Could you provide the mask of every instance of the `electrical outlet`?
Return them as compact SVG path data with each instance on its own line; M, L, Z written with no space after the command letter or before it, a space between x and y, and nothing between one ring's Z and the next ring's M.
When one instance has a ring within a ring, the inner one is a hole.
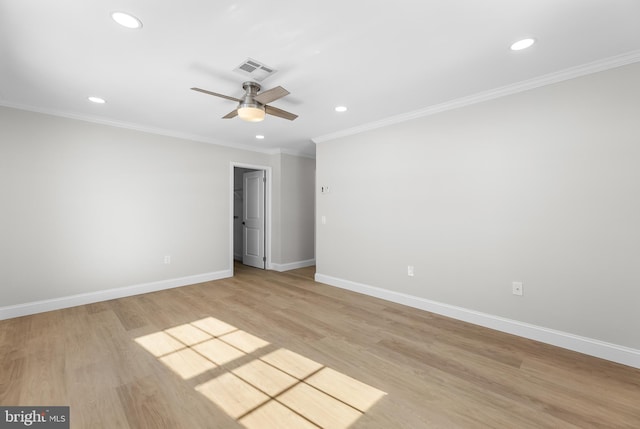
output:
M515 295L522 296L523 294L523 283L521 282L512 282L512 293Z
M410 265L407 268L407 275L411 277L415 276L414 275L414 266Z
M171 257L170 255L166 255L165 257L164 255L164 264L171 264Z

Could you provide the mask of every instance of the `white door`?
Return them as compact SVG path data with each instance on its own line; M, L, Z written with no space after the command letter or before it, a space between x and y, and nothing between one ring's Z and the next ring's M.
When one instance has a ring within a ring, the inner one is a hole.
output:
M260 170L246 173L243 176L243 187L244 191L243 206L243 218L242 222L243 228L243 254L242 258L243 264L263 269L266 269L265 240L265 171Z

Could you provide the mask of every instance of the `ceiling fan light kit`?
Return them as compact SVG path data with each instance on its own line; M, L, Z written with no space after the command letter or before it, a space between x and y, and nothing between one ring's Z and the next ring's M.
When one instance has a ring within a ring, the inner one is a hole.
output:
M241 104L237 111L238 117L243 120L249 122L259 122L264 120L266 114L263 106L259 106L258 104Z

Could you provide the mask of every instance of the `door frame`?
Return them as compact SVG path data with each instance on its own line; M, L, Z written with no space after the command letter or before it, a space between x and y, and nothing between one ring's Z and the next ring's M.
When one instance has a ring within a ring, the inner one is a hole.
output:
M266 180L265 193L265 256L266 258L265 269L271 269L272 229L272 169L270 166L256 165L230 161L229 180L229 265L232 275L234 271L234 171L235 167L265 171Z

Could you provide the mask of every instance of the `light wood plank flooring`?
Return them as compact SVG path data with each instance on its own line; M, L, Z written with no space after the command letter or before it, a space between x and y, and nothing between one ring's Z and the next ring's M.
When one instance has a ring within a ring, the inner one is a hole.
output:
M283 273L267 272L237 265L234 278L3 321L0 326L0 405L70 405L72 428L247 428L251 429L356 428L640 428L640 371L612 363L313 282L313 267Z

